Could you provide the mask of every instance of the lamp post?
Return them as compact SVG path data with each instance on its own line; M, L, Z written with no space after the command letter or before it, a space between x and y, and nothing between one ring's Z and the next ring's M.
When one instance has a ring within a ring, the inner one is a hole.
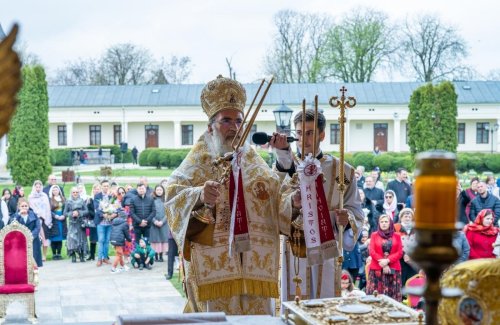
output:
M293 113L293 112L294 111L284 104L283 100L282 103L279 107L274 110L273 109L274 118L275 116L276 128L277 132L283 133L282 132L288 134L286 135L290 135L290 120Z
M494 132L498 131L499 125L500 124L496 123L490 128L491 138L491 153L493 153L494 147L494 140L493 135L494 137Z

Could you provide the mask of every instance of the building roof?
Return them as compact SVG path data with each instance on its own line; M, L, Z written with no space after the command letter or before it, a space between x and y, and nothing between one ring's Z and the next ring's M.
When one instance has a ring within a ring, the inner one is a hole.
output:
M96 107L173 106L200 106L200 94L204 84L185 84L179 85L169 84L167 85L139 85L117 86L48 86L49 107L53 108L62 107ZM319 104L326 105L331 96L339 96L339 90L344 84L348 91L345 95L356 97L358 104L407 104L413 91L425 83L417 82L372 82L368 83L350 83L290 84L273 84L269 91L264 104L278 106L283 102L288 105L299 105L304 97L311 103L316 94L319 94ZM459 104L491 104L500 103L500 81L460 81L454 82ZM245 84L249 103L258 89L258 84Z

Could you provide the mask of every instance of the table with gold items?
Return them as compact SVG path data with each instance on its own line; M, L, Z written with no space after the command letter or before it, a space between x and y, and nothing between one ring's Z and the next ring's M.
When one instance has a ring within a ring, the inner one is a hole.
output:
M308 300L284 302L282 307L284 311L283 319L287 324L302 325L322 325L345 324L355 324L359 325L366 324L423 324L423 314L408 307L385 295L369 295L364 297L332 298Z

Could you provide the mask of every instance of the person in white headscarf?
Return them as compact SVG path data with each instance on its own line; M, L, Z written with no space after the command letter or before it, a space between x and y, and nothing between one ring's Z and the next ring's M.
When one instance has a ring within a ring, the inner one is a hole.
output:
M42 223L42 231L40 231L40 237L42 240L42 258L44 262L46 259L46 255L47 249L50 244L49 233L52 227L52 218L50 204L48 196L43 191L43 184L40 180L36 180L33 184L31 193L28 199L30 207L33 211L40 219Z

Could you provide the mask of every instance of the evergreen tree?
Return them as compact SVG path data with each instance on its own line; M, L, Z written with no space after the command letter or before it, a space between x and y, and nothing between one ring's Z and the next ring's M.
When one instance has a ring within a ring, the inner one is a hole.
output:
M48 95L46 77L43 67L39 65L33 66L24 66L22 69L23 86L18 94L18 105L17 110L11 122L11 129L9 133L8 163L7 165L15 183L25 186L30 185L37 179L44 181L51 172L51 167L49 157L48 106Z
M411 96L409 106L408 129L408 142L412 155L425 151L438 149L452 152L456 152L458 142L457 137L457 96L453 84L447 81L435 86L430 83L416 89Z

